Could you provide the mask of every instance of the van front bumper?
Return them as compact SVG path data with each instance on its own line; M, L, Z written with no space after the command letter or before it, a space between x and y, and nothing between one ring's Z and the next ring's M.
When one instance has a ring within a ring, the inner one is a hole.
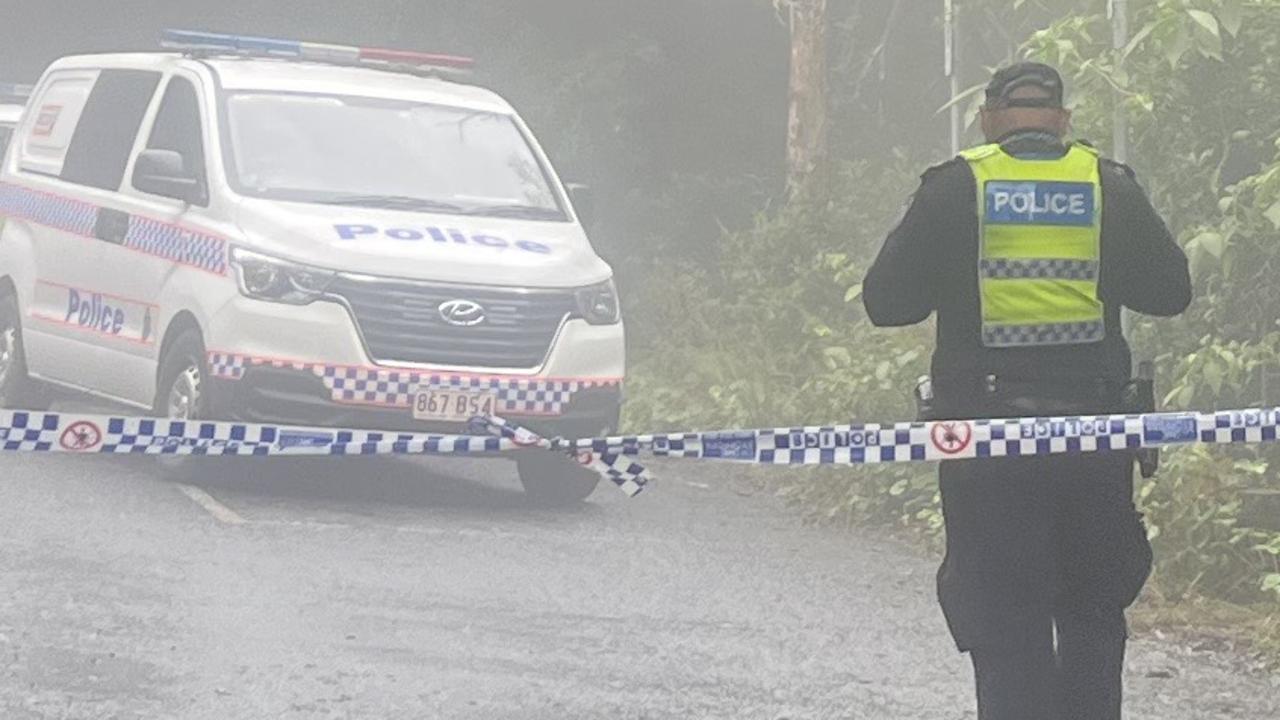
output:
M418 387L467 387L498 393L498 414L543 435L579 438L594 437L617 429L623 395L621 382L553 381L534 379L468 379L460 386L451 377L407 377L401 371L371 375L369 381L334 377L332 372L312 367L282 367L266 364L244 367L236 380L214 374L209 384L212 413L216 418L249 422L408 432L466 433L465 425L416 420L412 413L412 394ZM340 390L342 383L353 383L371 390ZM338 374L349 374L347 369L338 369Z
M582 320L566 320L558 331L542 366L527 372L479 368L445 368L380 365L371 358L347 309L337 303L319 302L300 308L235 297L213 317L208 330L209 391L215 417L255 422L417 432L464 432L463 425L425 423L414 419L411 407L416 392L427 389L465 390L496 393L498 414L546 435L588 437L617 428L625 363L625 335L623 325L591 325Z

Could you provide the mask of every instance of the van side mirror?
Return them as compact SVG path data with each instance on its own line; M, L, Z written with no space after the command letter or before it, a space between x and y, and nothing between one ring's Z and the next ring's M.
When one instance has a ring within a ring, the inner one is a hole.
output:
M566 188L570 200L581 224L585 228L594 224L596 219L595 194L589 185L577 183L567 183Z
M176 151L160 149L149 149L141 151L136 160L132 181L133 186L142 192L175 199L191 204L203 201L203 194L199 180L188 168L184 156Z

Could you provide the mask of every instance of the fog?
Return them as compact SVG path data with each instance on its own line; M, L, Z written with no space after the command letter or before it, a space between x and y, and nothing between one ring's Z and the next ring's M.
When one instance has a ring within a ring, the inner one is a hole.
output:
M1023 197L1028 218L1060 211L1054 239L1082 226L1066 214L1095 214L1097 256L1082 257L1112 353L1151 365L1158 411L1208 412L1273 406L1280 381L1280 293L1271 276L1280 259L1280 2L997 2L989 0L375 0L363 3L158 0L0 1L0 355L0 718L1058 718L1099 686L1071 686L1064 610L1044 610L1046 674L1019 667L1024 701L1044 677L1042 716L975 709L975 666L954 616L939 611L937 575L958 501L940 496L937 465L996 468L988 417L1152 412L1119 403L928 411L920 379L1005 360L933 352L957 334L956 307L989 300L959 242L985 248L988 210L967 211L974 175L965 175L963 212L936 223L916 263L936 273L885 282L871 269L896 226L901 239L931 179L956 177L956 152L986 144L979 108L994 69L1031 59L1060 70L1070 131L1102 157L1097 177L995 178L1099 194ZM1273 444L1279 411L1160 418L1131 437L1192 423L1152 478L1125 468L1115 501L1150 539L1154 570L1128 612L1125 718L1264 718L1280 714L1280 490ZM1110 277L1160 273L1151 256L1116 268L1117 183L1133 183L1124 228L1165 228L1175 271L1185 258L1193 302L1171 318L1121 312ZM1092 482L1090 457L1022 465L1048 499L1024 516L990 504L981 527L1106 529L1046 480ZM994 607L1088 555L1082 544L1028 570L1014 546L985 550L1010 565L976 586L1013 588ZM1053 347L1018 356L1083 397L1091 349ZM1023 454L1049 454L1033 433L1083 433L1028 419ZM35 86L30 105L13 95L6 82ZM1020 642L994 652L1017 666ZM906 298L875 317L877 297ZM975 373L995 393L995 370Z

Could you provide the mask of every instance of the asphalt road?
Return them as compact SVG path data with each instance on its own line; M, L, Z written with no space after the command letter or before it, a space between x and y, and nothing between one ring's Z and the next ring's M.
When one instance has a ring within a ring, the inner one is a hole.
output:
M526 506L508 462L434 462L356 459L272 468L253 460L225 469L225 479L189 487L160 479L148 458L0 456L0 718L132 719L387 718L875 718L948 720L973 717L968 663L953 650L932 597L934 560L871 534L805 526L768 494L745 495L729 469L676 461L655 464L663 482L633 501L604 485L587 505L567 511ZM1237 658L1139 637L1131 654L1129 717L1152 720L1280 717L1280 678L1244 673Z

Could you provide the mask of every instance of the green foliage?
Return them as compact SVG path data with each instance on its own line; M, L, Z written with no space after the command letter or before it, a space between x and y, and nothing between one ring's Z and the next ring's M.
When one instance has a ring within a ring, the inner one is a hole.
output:
M1271 0L1248 5L1249 24L1242 21L1247 8L1241 0L1151 0L1133 4L1138 27L1126 49L1112 51L1109 22L1102 14L1071 16L1035 34L1025 47L1028 53L1060 66L1070 78L1077 105L1075 120L1079 135L1109 141L1114 104L1118 101L1130 120L1133 164L1150 183L1157 206L1174 212L1173 220L1194 223L1214 216L1226 186L1261 169L1262 162L1274 156L1277 100L1270 92L1278 82L1280 38L1275 37L1280 5Z
M1137 355L1157 359L1167 407L1179 408L1237 407L1255 404L1264 393L1263 372L1280 360L1280 145L1280 0L1148 0L1131 2L1135 31L1128 47L1113 51L1110 24L1098 3L1071 3L1074 12L1031 34L1023 53L1060 66L1072 85L1077 135L1108 143L1117 109L1129 116L1131 162L1187 251L1198 295L1192 309L1179 320L1134 319L1132 336ZM641 300L627 421L636 428L732 426L909 417L908 388L925 367L932 328L884 331L871 328L860 307L858 283L913 182L905 170L876 178L870 165L846 164L836 202L826 207L791 206L760 215L750 229L726 233L707 255L678 274L651 268ZM1139 483L1139 496L1157 551L1156 589L1171 599L1198 593L1238 601L1280 603L1280 533L1247 525L1247 493L1280 486L1277 452L1259 447L1169 451L1160 477ZM789 474L785 494L823 519L904 522L937 536L942 527L932 470L915 466ZM1025 1L1018 12L1045 14L1045 3ZM899 160L906 167L922 164L918 157Z
M823 206L795 204L758 216L752 228L722 236L715 263L691 266L679 274L654 272L642 292L640 318L631 326L638 360L631 365L626 423L633 428L749 427L830 422L837 419L906 417L911 411L907 389L926 370L931 333L929 328L890 331L873 328L862 311L860 282L878 246L915 181L904 168L876 176L868 164L846 164L837 175L835 201ZM930 469L897 467L886 471L815 472L796 475L786 494L821 517L846 521L918 516L936 523L935 486Z
M1073 81L1077 127L1086 135L1107 138L1117 101L1131 121L1134 163L1188 253L1198 298L1186 317L1176 322L1137 322L1135 343L1143 353L1159 358L1169 406L1186 408L1235 407L1257 403L1263 392L1262 373L1280 361L1280 291L1274 279L1280 264L1280 69L1280 3L1276 0L1149 0L1135 5L1138 29L1124 51L1111 51L1107 19L1100 14L1068 17L1033 35L1026 48L1031 55L1058 64ZM1140 494L1158 549L1157 587L1175 597L1194 591L1236 599L1256 599L1263 592L1280 601L1275 549L1280 546L1280 536L1241 525L1242 492L1252 488L1279 486L1275 451L1255 448L1246 450L1188 450L1172 453L1161 477L1143 484Z
M1179 600L1195 592L1242 602L1257 602L1263 592L1276 591L1275 586L1267 586L1269 577L1280 570L1280 533L1249 527L1241 521L1245 490L1274 485L1274 471L1270 460L1255 449L1224 451L1197 447L1171 453L1160 476L1140 484L1139 501L1148 516L1150 533L1157 555L1156 585L1161 594ZM1280 600L1279 590L1273 600Z
M678 273L655 269L635 305L644 310L631 326L640 354L632 387L641 389L628 405L628 419L637 426L827 422L833 417L905 411L902 378L920 371L926 360L928 332L889 332L871 328L861 307L859 285L870 258L911 185L905 170L872 180L869 166L851 163L841 171L833 203L820 207L792 204L775 213L758 215L752 228L723 234L713 262L688 266ZM651 373L661 381L646 388Z

